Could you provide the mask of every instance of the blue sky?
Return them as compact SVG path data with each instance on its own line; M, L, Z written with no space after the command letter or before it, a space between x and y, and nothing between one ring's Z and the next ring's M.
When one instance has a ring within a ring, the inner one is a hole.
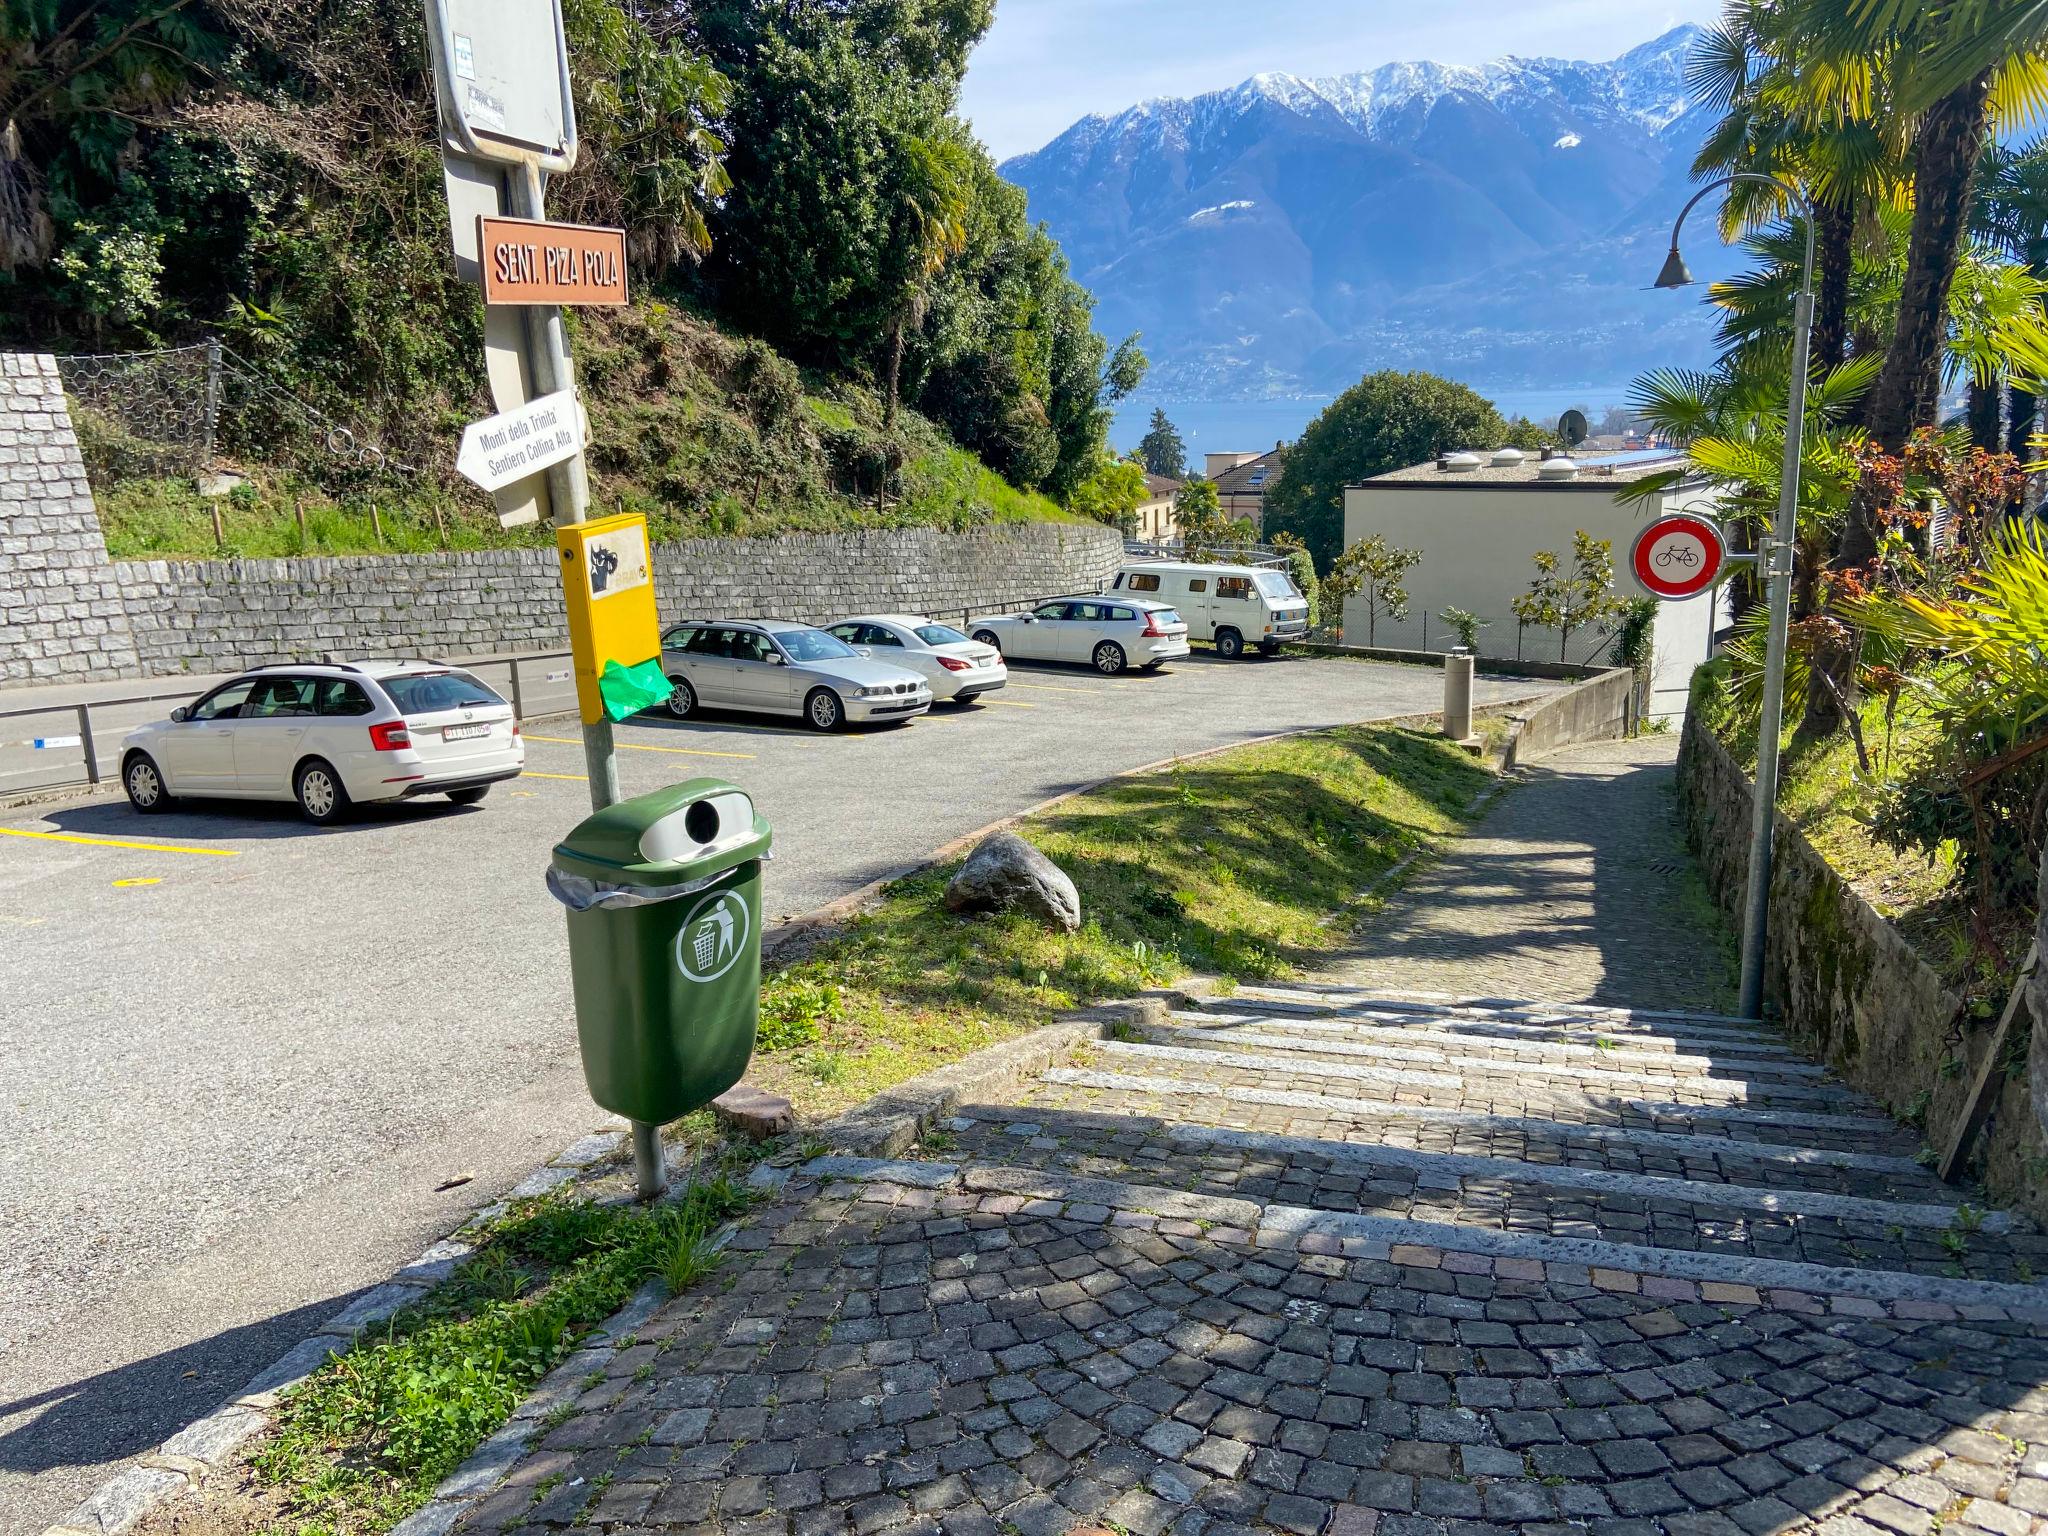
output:
M1606 60L1685 21L1710 21L1720 13L1719 0L999 0L994 26L975 54L965 83L963 111L998 159L1040 147L1082 115L1115 112L1150 97L1190 95L1232 85L1263 70L1315 76L1355 72L1402 59L1474 65L1509 53Z

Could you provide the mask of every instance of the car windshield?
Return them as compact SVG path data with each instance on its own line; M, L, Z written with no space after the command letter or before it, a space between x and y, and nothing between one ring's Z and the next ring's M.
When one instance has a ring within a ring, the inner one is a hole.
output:
M968 643L968 637L959 631L945 625L931 624L918 627L915 631L919 638L929 645L935 646Z
M492 690L468 674L451 671L420 674L402 674L377 680L401 713L407 716L428 714L457 709L498 706L506 702Z
M821 631L808 629L776 631L775 640L793 661L800 663L851 657L857 655L853 649L834 637Z
M1287 573L1269 570L1257 573L1256 580L1261 592L1268 597L1285 600L1299 600L1302 596Z

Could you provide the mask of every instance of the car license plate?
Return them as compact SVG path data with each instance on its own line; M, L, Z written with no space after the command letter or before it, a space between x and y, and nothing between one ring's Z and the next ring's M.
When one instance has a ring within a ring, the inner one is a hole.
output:
M444 740L450 741L471 739L485 737L491 733L492 727L488 722L470 724L452 725L445 727L443 732Z

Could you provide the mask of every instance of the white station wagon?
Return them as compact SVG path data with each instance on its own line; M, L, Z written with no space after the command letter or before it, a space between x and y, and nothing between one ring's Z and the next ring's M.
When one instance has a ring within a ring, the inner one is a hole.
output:
M1166 604L1133 597L1089 595L1051 600L1026 613L974 620L969 630L973 639L1000 651L1006 658L1071 662L1089 665L1107 676L1133 668L1156 669L1169 660L1190 656L1188 627L1176 610Z
M445 794L458 805L476 804L494 783L519 776L524 766L524 746L511 704L459 667L428 661L369 661L361 663L285 664L261 668L226 682L161 722L130 732L122 747L122 781L132 806L143 814L163 811L179 796L296 800L307 819L322 825L345 817L352 805Z

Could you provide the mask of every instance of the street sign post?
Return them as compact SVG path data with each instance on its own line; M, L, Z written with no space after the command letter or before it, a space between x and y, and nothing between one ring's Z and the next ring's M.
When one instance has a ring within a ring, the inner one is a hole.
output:
M546 176L575 168L578 140L561 0L422 0L439 112L445 182L450 194L451 241L463 277L485 282L484 224L504 216L545 225ZM506 414L553 395L574 398L576 383L558 296L537 296L516 307L486 300L486 359L494 403ZM543 499L558 529L588 521L590 494L577 421L578 448L495 491L501 522L537 519ZM582 732L592 808L600 812L621 799L611 719L586 715ZM656 1126L635 1122L632 1137L639 1192L651 1199L666 1187L665 1161ZM625 300L625 273L621 240L615 280L619 303Z
M1683 601L1707 591L1722 577L1729 560L1726 545L1718 526L1703 518L1687 513L1674 513L1658 518L1638 533L1631 552L1631 569L1638 583L1652 596L1665 601Z
M580 407L572 391L564 391L538 398L524 405L466 427L457 461L458 472L486 491L494 491L535 474L583 451L585 440Z

